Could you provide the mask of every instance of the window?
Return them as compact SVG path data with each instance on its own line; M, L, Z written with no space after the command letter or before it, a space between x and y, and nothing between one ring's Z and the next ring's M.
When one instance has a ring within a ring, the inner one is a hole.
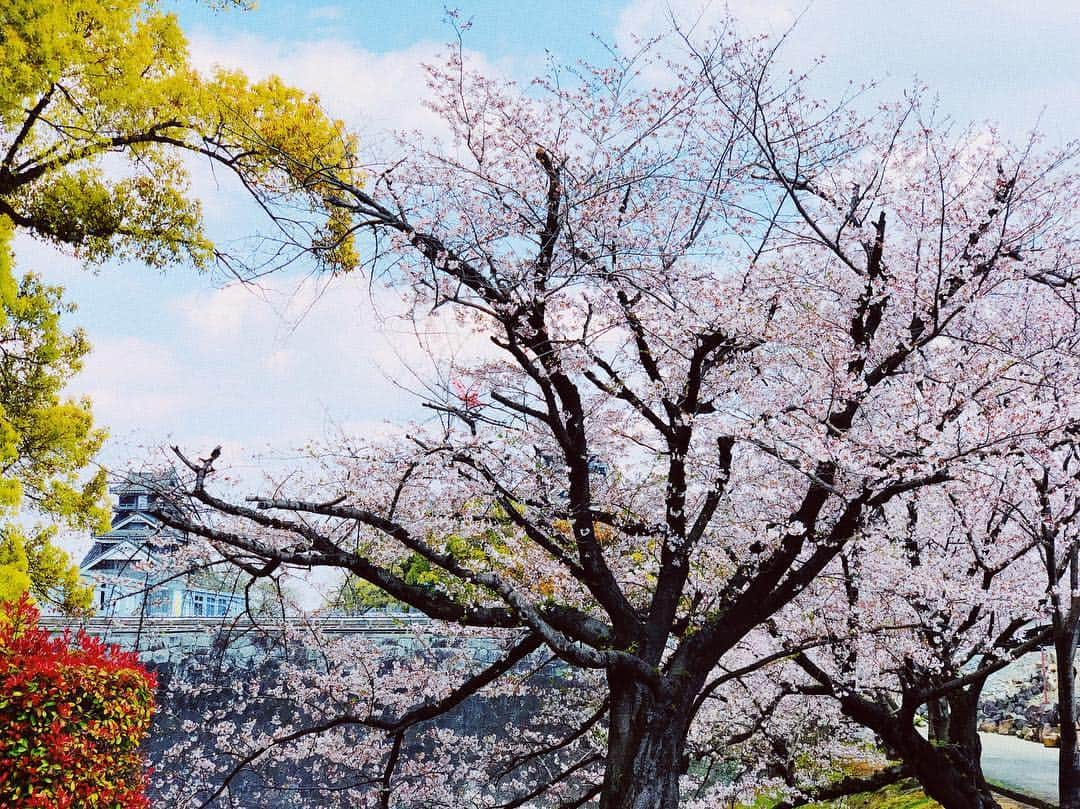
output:
M192 594L192 614L195 616L204 616L207 614L206 609L205 596L200 593Z

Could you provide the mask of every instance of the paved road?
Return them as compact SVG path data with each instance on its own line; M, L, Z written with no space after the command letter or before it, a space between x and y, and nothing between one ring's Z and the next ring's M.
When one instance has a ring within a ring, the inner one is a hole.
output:
M996 734L980 734L983 746L982 763L983 770L988 780L1042 799L1056 803L1058 798L1057 785L1058 754L1056 749L1045 748L1041 744L1022 740L1015 737Z

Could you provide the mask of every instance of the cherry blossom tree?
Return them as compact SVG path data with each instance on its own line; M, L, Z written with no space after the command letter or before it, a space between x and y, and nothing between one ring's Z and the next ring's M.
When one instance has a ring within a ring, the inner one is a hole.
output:
M888 509L793 606L793 618L782 623L787 646L794 646L800 633L830 634L839 641L798 653L794 659L817 687L809 689L836 699L845 715L873 731L929 793L959 792L968 805L996 805L981 770L977 717L979 698L988 677L1019 656L1045 643L1049 634L1040 618L1040 594L1035 586L1034 545L1000 506L1003 483L995 469L983 466L972 481L953 480ZM930 732L924 737L918 726L924 708Z
M539 733L538 750L597 734L595 752L521 781L518 799L491 799L503 805L598 805L604 809L672 809L695 777L702 702L720 671L739 669L743 678L775 658L730 667L726 662L792 606L891 511L949 481L968 479L1028 437L1058 434L1076 422L1075 322L1065 303L1075 267L1075 152L1011 145L991 130L957 130L924 107L918 93L863 115L852 97L828 104L807 96L802 78L772 69L773 44L721 34L703 45L672 38L596 65L557 69L526 86L474 71L457 47L429 71L429 103L450 126L450 142L405 138L402 158L358 186L320 175L368 248L369 271L406 295L419 330L431 311L450 311L484 348L446 368L424 399L438 418L395 441L351 441L325 450L313 475L275 482L266 494L238 500L215 480L217 452L204 460L178 449L185 476L179 511L162 519L207 541L254 577L295 566L344 570L452 630L502 636L501 658L431 693L418 676L396 719L366 701L337 700L335 715L308 730L361 726L384 807L421 802L419 765L401 754L423 721L512 675L530 654L551 655L601 695L563 734ZM970 793L927 780L927 789L948 809L978 805ZM402 575L420 560L429 570L422 582ZM294 728L269 741L275 748L303 737ZM446 772L429 787L445 795Z
M1056 659L1057 701L1060 729L1059 772L1059 801L1061 806L1080 807L1080 750L1077 743L1075 666L1078 626L1080 622L1080 563L1078 559L1078 538L1075 522L1080 511L1080 474L1074 432L1070 430L1041 442L1027 442L1011 457L1009 485L998 500L1003 517L1034 549L1032 555L1041 570L1028 578L1036 590L1041 598L1039 617L1046 625Z

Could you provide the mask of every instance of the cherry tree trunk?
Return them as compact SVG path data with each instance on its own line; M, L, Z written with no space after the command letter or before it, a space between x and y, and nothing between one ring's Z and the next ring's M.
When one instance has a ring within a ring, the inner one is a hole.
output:
M983 681L951 694L947 699L949 710L948 735L946 740L950 748L950 753L959 762L958 768L965 770L982 795L982 806L993 807L997 805L981 767L982 746L978 733L978 705L982 690Z
M944 699L936 699L927 702L927 714L929 729L929 736L932 741L945 742L949 737L949 713L947 709L947 704Z
M897 717L890 711L878 706L871 706L853 699L842 699L841 705L847 715L877 733L887 747L899 757L929 796L948 809L991 809L997 805L985 789L979 766L973 766L968 754L953 744L939 744L924 738L917 730L910 716ZM951 716L950 725L961 717Z
M689 707L680 700L660 701L646 686L620 678L616 672L609 675L611 689L610 723L606 767L600 809L679 809L679 783L687 734Z
M941 804L945 809L992 809L998 805L979 783L981 776L972 771L970 763L963 754L947 746L939 748L927 743L909 748L903 758L905 764L909 766L926 793Z
M1076 650L1076 628L1068 621L1066 626L1054 634L1054 643L1057 665L1058 710L1060 726L1059 772L1059 806L1063 809L1080 809L1080 749L1078 745L1076 722L1076 696L1074 655Z

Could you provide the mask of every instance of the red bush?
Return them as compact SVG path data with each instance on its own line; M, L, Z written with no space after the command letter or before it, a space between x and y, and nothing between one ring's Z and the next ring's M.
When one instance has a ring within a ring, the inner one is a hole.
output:
M0 806L57 809L92 807L99 809L129 809L149 806L145 793L146 765L138 746L150 727L155 679L134 657L81 632L73 640L69 636L53 637L37 626L38 612L26 599L0 607Z

